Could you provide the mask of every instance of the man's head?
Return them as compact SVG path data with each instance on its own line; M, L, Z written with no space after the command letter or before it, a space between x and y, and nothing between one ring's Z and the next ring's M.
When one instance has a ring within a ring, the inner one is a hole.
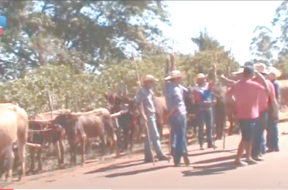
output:
M245 66L243 72L243 77L246 78L253 78L254 74L254 68L250 66Z
M198 73L196 76L196 83L201 86L206 84L207 78L207 76L206 75L202 73Z
M266 64L262 63L255 63L253 66L255 71L262 74L263 76L267 76L268 74L267 68Z
M182 81L184 77L182 73L178 70L175 70L171 71L170 75L166 77L165 78L166 81L170 81L169 80L178 84L180 84Z
M157 79L152 75L146 75L143 80L143 86L150 89L151 88L153 87L158 80L159 79Z

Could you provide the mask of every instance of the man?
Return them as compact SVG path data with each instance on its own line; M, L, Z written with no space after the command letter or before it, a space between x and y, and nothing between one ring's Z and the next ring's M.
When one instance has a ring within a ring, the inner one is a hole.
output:
M138 92L136 98L136 105L138 105L140 113L143 119L146 124L147 122L150 139L157 154L158 160L168 160L168 157L163 154L160 143L160 137L157 129L156 120L156 114L154 99L154 93L152 89L154 86L156 81L159 81L151 75L146 75L143 81L143 86ZM152 162L152 156L148 137L147 133L146 136L144 143L144 153L145 157L144 162ZM140 108L142 103L143 104L144 110Z
M186 109L184 101L184 93L188 90L180 84L183 80L183 76L180 71L176 70L172 70L170 75L165 78L166 83L165 84L164 93L166 100L168 112L167 117L171 127L171 151L173 158L175 166L179 166L182 155L186 166L188 166L190 163L188 156L187 148L186 113Z
M200 149L203 150L204 132L204 124L206 124L207 137L208 143L208 148L215 148L213 137L213 106L215 103L214 99L214 95L212 91L212 83L208 83L206 80L206 75L202 74L204 73L198 73L196 77L196 81L197 85L194 90L194 94L196 102L197 103L199 108L198 111L197 117L199 126L199 131L198 138L200 146Z
M260 115L259 112L259 104L258 100L259 98L259 94L264 93L270 93L267 86L268 86L263 76L257 72L255 73L256 77L260 79L261 84L251 80L253 79L254 73L254 68L248 66L243 69L242 78L233 85L227 94L227 98L232 99L232 95L234 97L236 113L236 117L239 121L241 132L242 138L240 142L235 160L235 164L239 166L243 166L247 163L240 161L244 150L246 151L246 162L249 164L253 164L257 162L251 158L253 138L257 117L258 119Z
M257 161L262 161L263 159L262 155L266 152L265 140L264 135L264 130L267 129L268 125L268 116L272 101L271 100L275 98L275 92L273 84L268 80L265 78L267 84L270 92L271 92L271 96L268 94L264 92L265 93L260 93L259 96L258 100L259 104L260 117L257 119L256 124L255 133L255 137L252 150L252 158ZM255 64L254 65L254 70L255 70L260 73L265 77L267 77L268 72L264 63L257 63ZM255 78L254 81L261 83L261 81L259 78Z
M278 119L274 117L273 118L272 111L270 108L269 113L268 119L267 138L266 136L268 150L267 151L267 152L271 152L275 151L277 152L279 151L279 147L278 142L279 141L278 134ZM277 69L273 67L270 67L268 73L268 78L272 83L274 87L274 91L277 102L280 103L280 88L277 78L281 76L281 72Z

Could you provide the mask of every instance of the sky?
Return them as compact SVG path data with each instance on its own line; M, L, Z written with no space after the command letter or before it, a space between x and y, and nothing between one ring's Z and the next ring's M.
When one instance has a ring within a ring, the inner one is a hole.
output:
M171 26L164 27L163 31L165 36L171 38L171 44L174 44L174 51L186 54L194 54L198 47L191 41L191 37L198 37L201 31L206 30L209 36L213 37L216 40L227 50L231 50L232 54L237 62L241 64L253 58L249 51L249 46L253 36L253 32L256 26L261 25L268 26L270 27L275 14L276 9L280 5L282 1L221 1L198 1L189 0L185 1L167 1L170 16Z

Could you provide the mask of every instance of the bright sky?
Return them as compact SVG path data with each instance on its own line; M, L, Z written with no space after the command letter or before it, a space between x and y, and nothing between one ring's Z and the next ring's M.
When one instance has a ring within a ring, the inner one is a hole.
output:
M281 1L192 1L167 1L169 7L168 10L171 15L170 21L171 19L172 26L164 29L164 35L165 35L174 39L174 51L178 51L187 54L189 53L194 54L195 50L197 50L197 46L191 41L191 37L199 37L200 31L204 31L205 27L209 35L219 42L227 50L231 49L233 55L238 62L242 64L252 58L249 51L249 46L253 36L253 31L257 25L261 25L270 26L275 14L276 9L281 3Z

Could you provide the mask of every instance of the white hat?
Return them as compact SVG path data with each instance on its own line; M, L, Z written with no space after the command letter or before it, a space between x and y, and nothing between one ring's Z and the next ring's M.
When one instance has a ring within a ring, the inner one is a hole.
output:
M145 76L143 80L143 82L152 81L156 82L159 80L157 79L152 75L149 74Z
M267 71L268 69L268 74L274 74L276 78L280 77L282 73L281 72L281 71L276 68L272 66L268 67Z
M171 71L172 72L168 75L170 76L165 77L164 80L168 80L176 78L183 78L183 74L178 70L175 70Z
M267 68L266 64L262 63L255 63L254 66L254 70L257 72L264 74L268 74Z
M208 76L202 73L198 73L196 76L196 79L206 78Z

